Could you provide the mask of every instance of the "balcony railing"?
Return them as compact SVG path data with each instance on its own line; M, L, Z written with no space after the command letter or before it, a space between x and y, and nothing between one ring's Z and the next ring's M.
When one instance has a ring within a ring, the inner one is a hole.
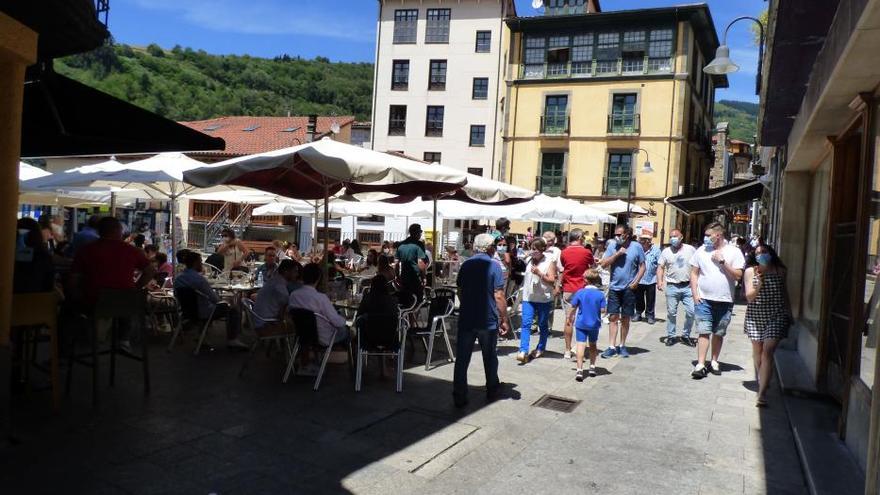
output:
M544 115L540 117L540 133L546 135L566 135L570 134L570 117L563 115Z
M629 196L631 190L634 190L632 176L629 180L625 177L621 178L610 178L606 175L603 179L603 196L609 197L626 198Z
M536 189L541 193L551 196L563 196L567 194L567 182L565 177L555 176L536 176Z
M672 74L672 57L646 57L638 59L630 58L622 58L602 60L596 59L580 61L554 62L519 64L518 74L520 79L592 78Z
M640 134L640 114L628 113L613 113L608 115L607 124L607 134L626 135L636 135Z

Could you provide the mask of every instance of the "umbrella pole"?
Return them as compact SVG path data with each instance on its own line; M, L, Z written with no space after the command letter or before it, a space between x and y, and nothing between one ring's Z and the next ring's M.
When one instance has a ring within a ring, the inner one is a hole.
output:
M177 230L175 213L176 211L176 203L177 197L172 194L170 204L170 218L171 226L170 230L171 234L171 259L174 270L172 273L176 273L177 263L177 243L176 245L177 237Z
M433 202L433 223L432 221L433 231L432 241L433 249L433 261L439 260L438 251L438 231L437 226L438 206L437 199L438 198L434 197Z
M328 283L329 271L328 259L327 254L329 250L329 189L325 184L324 191L324 220L323 231L324 243L323 247L324 253L322 253L323 265L323 279L322 284L325 291Z
M116 216L116 194L115 192L111 192L110 199L110 210L111 216L115 218Z

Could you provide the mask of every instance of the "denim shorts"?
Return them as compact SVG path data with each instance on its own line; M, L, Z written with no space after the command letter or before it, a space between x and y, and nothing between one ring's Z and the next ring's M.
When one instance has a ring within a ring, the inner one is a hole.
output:
M621 290L609 290L607 297L607 314L610 316L615 315L619 315L623 317L631 317L635 315L635 294L633 290L628 288Z
M576 328L576 341L580 343L584 343L588 341L591 343L597 343L600 328L592 329L588 329Z
M704 335L713 334L720 337L725 336L732 315L733 303L702 299L700 303L695 305L694 314L696 320L698 335Z

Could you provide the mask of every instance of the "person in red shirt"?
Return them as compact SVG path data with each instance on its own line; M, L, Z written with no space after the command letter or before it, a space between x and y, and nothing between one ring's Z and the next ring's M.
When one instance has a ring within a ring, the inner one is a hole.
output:
M568 235L569 244L561 253L558 263L558 268L562 274L561 279L561 286L563 310L566 317L564 329L564 336L565 346L564 359L572 359L572 337L573 331L569 314L573 310L571 304L572 295L585 286L584 275L586 270L593 267L595 263L592 251L583 245L583 231L579 229L572 229Z

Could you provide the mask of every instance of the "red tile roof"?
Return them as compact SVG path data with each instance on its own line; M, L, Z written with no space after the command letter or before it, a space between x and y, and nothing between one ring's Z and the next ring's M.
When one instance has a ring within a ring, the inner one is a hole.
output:
M269 151L297 145L307 141L306 131L308 120L308 116L274 117L226 116L212 119L179 123L211 136L223 138L227 144L223 151L192 153L194 155L223 158L240 156ZM342 127L350 125L354 122L354 116L338 116L334 117L318 116L316 139L329 134L331 125L334 120Z

